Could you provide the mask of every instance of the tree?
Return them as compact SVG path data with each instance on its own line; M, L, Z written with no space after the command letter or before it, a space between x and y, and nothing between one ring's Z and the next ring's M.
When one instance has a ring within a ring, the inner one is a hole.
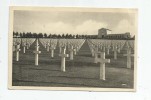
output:
M72 38L76 38L76 36L74 35L72 35Z
M30 36L28 32L26 34L26 38L29 38Z
M21 39L23 36L23 34L21 32L20 35Z
M16 35L16 34L13 30L13 37L17 36Z
M20 34L24 34L22 35L24 39L26 36L26 35L24 32Z
M33 37L36 38L37 38L37 33L33 33Z
M57 38L61 38L61 35L59 34L58 33Z
M43 34L41 33L39 33L38 36L38 38L43 38Z
M78 33L76 36L76 39L80 38L79 37Z
M44 37L47 38L47 34L45 33L44 32Z
M46 37L51 38L52 37L51 33Z
M62 38L65 38L65 36L66 35L62 34Z
M72 34L69 34L68 38L72 38Z
M65 37L65 38L69 38L68 32Z
M51 38L57 38L57 36L58 35L55 34L51 35Z
M33 36L33 35L30 31L29 33L29 37L32 38Z
M16 34L17 38L19 34L17 31Z

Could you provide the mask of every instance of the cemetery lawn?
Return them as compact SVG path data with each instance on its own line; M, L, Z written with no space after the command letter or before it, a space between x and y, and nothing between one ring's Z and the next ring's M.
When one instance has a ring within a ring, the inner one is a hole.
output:
M59 52L59 48L57 47L55 51L54 58L50 58L50 50L48 53L46 50L39 41L41 54L39 56L39 65L35 67L35 56L33 52L35 49L35 41L28 50L26 48L26 52L24 55L23 51L23 47L21 47L20 58L19 62L15 61L16 56L14 51L13 56L13 77L12 75L13 80L12 85L15 86L37 86L64 87L90 87L111 88L133 88L134 72L134 61L132 58L132 68L130 69L126 68L126 57L122 56L127 52L123 49L120 54L119 52L116 60L113 59L113 53L110 49L110 55L106 55L106 59L110 59L111 61L110 63L106 63L106 80L104 81L99 79L100 69L99 71L100 65L98 62L97 64L93 63L94 59L91 55L91 53L87 43L87 41L85 41L85 42L77 54L77 55L74 56L74 60L69 60L69 58L66 58L66 72L61 72L61 58L58 56ZM68 50L67 53L69 53Z

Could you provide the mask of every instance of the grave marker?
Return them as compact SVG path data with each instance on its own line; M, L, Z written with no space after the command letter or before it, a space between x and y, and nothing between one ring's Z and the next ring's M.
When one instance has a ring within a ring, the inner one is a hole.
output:
M110 52L110 48L111 48L109 44L107 47L107 54L108 56Z
M29 43L25 44L27 45L27 49L29 49Z
M48 41L47 45L47 49L48 53L50 48L49 47L50 45Z
M54 57L54 53L55 47L53 46L50 47L51 53L51 57L53 58Z
M73 60L73 53L75 50L71 44L69 51L70 51L70 60Z
M35 56L35 65L38 65L39 55L41 52L40 50L39 52L39 47L38 38L36 41L35 52L34 50Z
M66 53L66 49L64 47L61 54L58 55L61 56L61 71L65 72L65 58L70 56L67 54Z
M20 44L17 44L16 47L15 52L16 50L16 61L19 61L19 51L21 51L20 46Z
M100 58L97 59L97 62L100 62L100 78L101 80L105 80L105 63L110 63L110 59L105 59L105 52L101 52L100 54Z
M26 43L23 43L23 53L27 52L26 51Z
M106 48L107 47L103 46L103 52L105 52Z
M77 53L77 49L75 45L74 47L74 55L78 54Z
M113 49L114 53L114 59L117 59L117 52L119 52L117 46L114 46L114 51Z
M125 56L127 56L127 68L131 68L131 57L135 55L133 54L131 54L131 48L130 48L128 49L127 50L127 54L122 55Z
M121 48L120 45L117 45L118 52L120 53L121 52Z

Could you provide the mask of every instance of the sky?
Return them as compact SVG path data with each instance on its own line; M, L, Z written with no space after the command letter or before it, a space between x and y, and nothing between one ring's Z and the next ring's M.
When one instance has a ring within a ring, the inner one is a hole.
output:
M55 12L45 11L33 11L21 10L17 10L15 11L14 12L14 23L13 28L15 32L30 32L34 33L34 32L38 33L57 34L67 34L65 33L72 34L81 34L94 35L98 34L98 29L103 28L107 28L111 30L112 30L111 34L118 34L128 32L130 32L132 36L135 34L136 34L135 13L131 13L111 12L69 12L59 11Z

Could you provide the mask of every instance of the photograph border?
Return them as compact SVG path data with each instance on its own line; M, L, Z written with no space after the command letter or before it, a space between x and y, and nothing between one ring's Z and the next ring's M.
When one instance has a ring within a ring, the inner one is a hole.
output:
M137 52L137 48L138 30L138 9L136 8L98 8L76 7L49 7L31 6L10 6L9 17L9 26L8 43L8 89L12 89L25 90L25 89L32 90L53 90L70 91L102 91L119 92L136 92L136 88L137 74L137 58L138 60ZM135 35L135 46L134 50L135 54L134 59L134 84L133 89L123 88L100 88L82 87L55 87L31 86L12 86L12 54L12 50L13 34L13 30L14 12L16 10L23 10L46 11L62 11L83 12L122 12L137 13L135 15L136 20L134 21L136 22L135 25L136 29L135 27L137 33Z

